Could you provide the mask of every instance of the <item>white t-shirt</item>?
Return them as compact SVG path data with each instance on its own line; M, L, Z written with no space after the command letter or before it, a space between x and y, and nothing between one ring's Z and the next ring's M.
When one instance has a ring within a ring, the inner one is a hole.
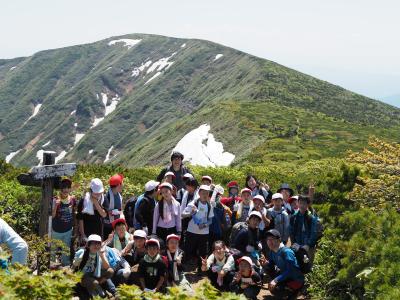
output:
M210 213L208 214L208 207L207 203L203 204L199 199L198 204L197 213L193 215L188 225L188 227L187 231L196 234L209 234L209 225L208 225L204 228L200 229L198 225L194 222L193 218L195 218L200 221L201 224L207 224L208 220L212 219L214 215L212 206L210 204ZM196 207L194 202L198 200L194 200L187 206L187 210L191 211L193 207Z

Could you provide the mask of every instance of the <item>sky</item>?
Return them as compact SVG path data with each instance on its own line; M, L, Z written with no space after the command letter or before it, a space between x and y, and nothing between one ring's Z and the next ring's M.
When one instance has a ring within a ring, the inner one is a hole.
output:
M37 51L91 42L110 37L131 33L147 33L186 38L197 38L209 40L261 57L268 59L375 99L383 100L387 96L399 95L396 105L400 107L400 1L342 0L296 0L290 1L250 0L246 1L226 0L157 0L138 1L134 0L68 0L38 0L34 1L10 0L0 0L0 58L9 58L32 55Z

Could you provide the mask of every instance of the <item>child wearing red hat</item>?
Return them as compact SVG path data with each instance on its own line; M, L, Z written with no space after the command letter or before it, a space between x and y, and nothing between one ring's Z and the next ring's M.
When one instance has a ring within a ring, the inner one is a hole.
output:
M160 242L156 239L153 238L146 241L146 245L147 253L144 257L140 262L138 272L139 274L140 286L143 291L150 292L159 292L165 290L166 265L162 258L160 254Z
M109 247L114 248L121 254L122 252L128 244L130 242L133 240L132 236L127 230L127 224L125 220L125 219L120 218L113 221L112 225L113 231L109 236L109 237L106 242L106 243Z
M257 295L259 294L261 287L262 282L260 276L253 268L253 263L251 258L247 256L244 256L238 260L239 268L238 272L236 273L232 282L230 286L232 292L234 292L237 294L244 294L246 298L251 299L257 299Z
M106 210L107 214L103 221L104 226L103 229L103 239L108 239L109 236L113 229L112 224L113 221L120 218L122 211L122 197L121 192L122 194L124 176L121 174L116 174L109 178L109 185L110 187L104 196L103 208Z
M184 290L188 292L192 292L192 289L190 285L183 272L182 260L184 252L179 248L180 236L173 234L169 234L166 239L166 244L167 250L166 248L167 268L167 286L179 286Z

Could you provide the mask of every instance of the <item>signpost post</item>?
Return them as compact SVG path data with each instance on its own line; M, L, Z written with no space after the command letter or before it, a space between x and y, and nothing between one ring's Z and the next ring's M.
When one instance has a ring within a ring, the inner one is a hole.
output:
M42 187L42 196L40 208L39 233L39 237L45 237L46 232L51 239L52 219L51 207L53 196L54 187L58 187L60 180L62 176L72 176L76 171L76 163L55 164L55 157L56 153L52 151L45 151L43 154L43 166L32 167L29 173L20 174L17 178L20 184L27 186ZM39 271L40 266L38 266L38 273Z

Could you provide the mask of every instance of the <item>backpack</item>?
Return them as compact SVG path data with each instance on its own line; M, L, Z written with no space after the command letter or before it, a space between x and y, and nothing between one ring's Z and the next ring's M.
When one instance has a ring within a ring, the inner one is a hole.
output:
M236 238L239 232L243 229L248 229L248 224L245 222L239 222L235 224L234 224L232 228L229 240L230 241L230 245L233 245Z
M128 200L125 205L123 212L124 215L126 220L129 227L134 227L134 219L135 207L137 199L134 195L133 197Z
M299 248L299 250L298 251L294 251L293 249L290 249L294 252L300 271L304 274L310 273L312 270L312 264L309 256L307 252L304 248ZM282 250L281 252L281 254L284 259L285 251ZM286 247L285 248L289 249L291 248Z
M299 248L299 250L295 252L295 256L300 269L303 274L306 274L311 272L312 270L312 266L310 258L306 250L302 248Z

